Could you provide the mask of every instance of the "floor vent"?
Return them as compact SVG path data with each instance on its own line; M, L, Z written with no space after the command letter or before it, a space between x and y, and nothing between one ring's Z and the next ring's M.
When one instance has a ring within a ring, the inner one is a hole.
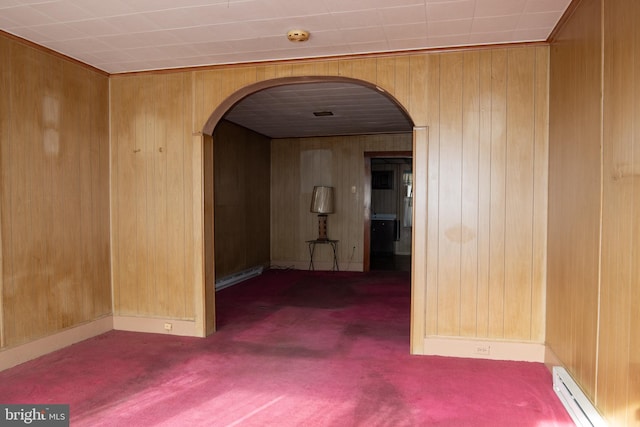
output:
M576 425L580 427L606 427L607 424L588 398L566 370L565 368L558 366L554 366L552 370L553 372L553 387L555 392L561 401Z
M261 274L263 270L263 266L258 266L236 273L235 273L215 281L215 287L216 291L226 288L248 279L257 276Z

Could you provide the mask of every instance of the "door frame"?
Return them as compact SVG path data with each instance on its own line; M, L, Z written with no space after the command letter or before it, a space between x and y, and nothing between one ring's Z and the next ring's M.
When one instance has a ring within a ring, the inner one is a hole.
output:
M371 180L372 178L371 163L372 158L409 158L413 159L414 154L413 151L364 151L364 180L363 184L364 192L363 198L364 204L364 219L363 242L363 271L366 272L370 271L371 221L370 213L371 203Z

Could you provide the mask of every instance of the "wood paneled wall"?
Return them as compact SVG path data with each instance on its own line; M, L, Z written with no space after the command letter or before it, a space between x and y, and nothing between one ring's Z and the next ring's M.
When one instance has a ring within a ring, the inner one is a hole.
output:
M194 278L198 258L194 252L194 242L201 241L203 231L198 235L194 235L194 210L201 209L202 195L194 193L201 185L202 176L193 177L203 159L194 160L194 150L201 149L194 146L192 135L192 80L190 73L111 77L111 162L113 273L114 314L121 316L149 316L191 320L195 318L196 302Z
M599 0L585 0L575 13L551 48L550 95L549 218L548 235L547 344L571 372L591 398L595 398L595 386L599 280L600 231L601 141L601 17Z
M405 107L417 126L429 127L428 163L418 161L414 167L428 170L428 213L419 219L427 222L427 252L413 254L417 263L427 263L425 312L419 314L418 327L426 336L481 337L533 342L544 341L544 323L547 189L548 53L547 46L525 46L456 52L338 60L317 60L218 68L161 75L133 75L112 78L112 164L114 271L115 307L122 314L190 316L188 270L190 236L180 240L177 235L191 229L188 212L194 207L189 179L194 179L194 165L189 163L189 143L182 140L189 133L201 131L209 116L234 93L251 84L281 77L312 76L337 76L358 79L378 85ZM304 240L315 237L315 221L303 197L287 229L281 229L272 209L271 260L304 260L309 256ZM361 259L363 225L350 217L343 224L336 214L329 218L329 231L341 241L341 261ZM360 168L334 171L332 177L349 192L338 195L340 205L362 211ZM329 149L335 158L357 158L361 155L356 146L341 144ZM272 162L275 166L298 149L289 140L290 148L273 147ZM167 271L160 270L167 246L176 252ZM300 179L299 160L285 172L294 183ZM157 151L164 140L173 143L173 157ZM273 177L273 188L288 188ZM171 190L163 186L165 169ZM158 236L162 229L177 234ZM311 191L301 187L298 195ZM356 184L356 196L349 190Z
M609 2L601 0L582 0L552 45L551 62L550 189L548 305L547 332L549 345L591 397L612 426L639 426L640 400L640 329L637 319L640 308L640 263L637 258L640 248L639 186L640 112L640 72L637 65L640 60L640 35L636 28L640 17L640 4L634 0Z
M485 50L437 55L430 58L425 79L429 134L429 160L426 274L426 335L488 338L540 342L544 340L545 268L546 246L548 98L548 50L541 47Z
M598 348L597 392L596 401L613 425L640 425L640 325L638 318L640 312L640 66L640 33L637 26L640 21L640 3L634 0L604 1L604 48L603 171L601 273L600 310L600 332Z
M412 103L415 121L429 125L428 254L414 254L422 262L427 262L426 335L481 337L543 342L544 333L547 181L547 137L548 53L546 48L517 48L430 55L410 58L411 72L421 72L420 83L411 79L411 86L424 96L424 104L420 109ZM304 236L300 235L286 243L277 241L283 234L275 227L272 231L272 257L290 251L289 258L305 256ZM340 233L342 261L349 259L352 248L356 246L355 260L361 257L359 227L350 236ZM306 198L302 197L297 209L301 218L306 218L308 234L313 234L314 224L307 211ZM329 216L330 230L341 225L337 216ZM348 190L354 178L345 178L339 181ZM274 171L279 154L273 153ZM298 179L295 169L288 179ZM405 69L399 66L395 71L396 76ZM362 209L361 203L352 209Z
M272 141L271 194L271 256L274 263L282 267L293 266L305 269L310 261L306 241L318 238L318 215L309 212L313 185L327 185L335 187L335 212L328 216L328 238L338 239L338 258L340 269L362 271L365 214L364 209L364 173L366 151L411 151L412 134L385 134L342 137L300 138L277 139ZM318 245L314 257L315 268L331 269L332 254L328 246Z
M68 61L0 35L0 191L2 270L0 286L0 347L10 347L31 341L98 318L111 313L109 222L109 166L108 77Z
M214 152L215 242L215 275L217 279L257 266L270 266L270 197L271 193L270 182L270 139L266 137L227 121L222 121L216 127L213 137Z

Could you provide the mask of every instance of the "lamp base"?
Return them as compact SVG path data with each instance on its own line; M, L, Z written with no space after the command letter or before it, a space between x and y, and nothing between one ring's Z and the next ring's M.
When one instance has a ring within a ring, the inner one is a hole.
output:
M328 240L327 233L327 215L325 214L319 214L318 217L318 236L317 240Z

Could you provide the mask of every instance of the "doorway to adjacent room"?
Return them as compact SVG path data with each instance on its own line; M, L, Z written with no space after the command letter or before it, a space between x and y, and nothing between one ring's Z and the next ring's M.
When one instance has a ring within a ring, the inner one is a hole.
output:
M410 271L411 267L413 192L413 161L411 152L367 152L365 156L365 179L368 184L368 198L369 202L366 208L368 215L365 222L365 245L369 250L364 252L368 260L369 270Z

